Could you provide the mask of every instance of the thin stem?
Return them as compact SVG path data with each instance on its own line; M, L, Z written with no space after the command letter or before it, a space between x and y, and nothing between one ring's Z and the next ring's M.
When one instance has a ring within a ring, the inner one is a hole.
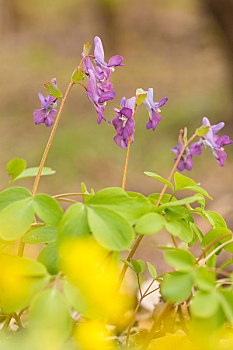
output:
M143 300L146 296L150 294L149 292L147 295L147 293L151 287L155 280L152 280L152 281L144 293L143 295L140 287L140 294L141 296L135 309L130 322L127 333L126 342L126 347L128 347L129 343L129 339L131 330L134 323L134 321L136 317L137 312ZM139 279L138 278L138 283L139 283ZM138 277L138 273L137 276Z
M19 314L18 316L16 312L15 314L14 312L13 317L15 320L19 328L20 329L24 329L24 327L23 327Z
M139 274L137 274L137 280L140 294L141 299L142 297L142 292L139 278Z
M223 243L215 249L204 259L204 263L206 263L206 261L207 261L221 249L228 244L232 242L233 242L233 239L230 240Z
M190 139L185 143L174 165L167 180L170 182L180 161L182 157L184 152L189 145L198 135L195 132ZM158 206L168 186L166 183L163 187L163 188L157 201L156 206Z
M128 142L127 146L125 162L123 175L122 184L122 189L125 190L126 183L127 171L128 167L129 155L130 151L131 143L132 136L130 136L128 140ZM136 103L134 110L134 112L132 118L134 121L135 117L135 116L138 105Z
M151 294L158 290L160 287L158 287L156 288L150 292L143 296L146 297Z
M62 201L72 203L77 203L77 201L71 199L59 197L58 199L57 197L57 201Z
M23 240L21 238L19 245L18 252L18 256L21 257L23 256L25 246L25 242L21 241Z
M174 165L168 178L169 183L170 182L175 171L182 156L186 149L189 145L198 135L195 132L190 139L185 143ZM139 235L132 248L126 260L128 261L132 258L140 243L144 235ZM159 197L155 205L155 207L159 206L161 200L168 186L166 183L163 187ZM123 280L128 267L128 265L124 264L124 265L121 272L119 282L119 286L120 286ZM127 173L127 167L126 165L128 164L126 161L125 169L124 174L126 179L126 177L125 173ZM125 182L123 181L122 187L123 189L123 183L125 186ZM127 158L126 156L126 160L127 162ZM124 181L124 176L123 179Z
M43 155L41 161L40 166L33 186L32 195L34 196L36 194L42 171L48 154L50 148L56 131L62 112L68 96L72 87L74 84L74 82L70 82L70 83L66 91L61 103L59 111L52 130L47 144Z
M53 198L57 199L61 197L65 197L76 196L80 196L87 195L89 194L81 193L64 193L62 194L54 195Z
M224 238L231 236L230 234L226 234L226 235L221 236L217 238L208 245L201 254L198 258L197 261L198 263L203 257L204 259L205 254L209 251L210 248Z
M10 315L8 315L3 326L1 330L4 331L6 331L10 323L12 316Z
M126 260L130 262L130 261L134 254L137 248L144 236L143 235L139 235L137 239L128 256ZM128 267L127 263L126 265L125 263L120 274L119 281L119 289L123 280Z
M176 248L178 248L178 245L174 236L172 234L171 236L172 240L175 247Z
M148 347L150 343L153 338L155 332L157 328L162 320L170 310L172 306L173 305L169 302L166 302L163 308L159 314L156 318L153 324L146 340L142 348L142 350L146 350Z

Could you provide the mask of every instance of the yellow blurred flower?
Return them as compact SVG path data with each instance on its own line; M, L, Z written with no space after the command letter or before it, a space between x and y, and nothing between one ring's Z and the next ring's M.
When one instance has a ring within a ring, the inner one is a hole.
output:
M81 348L83 350L92 350L96 349L103 350L117 350L114 340L110 338L111 334L103 323L98 321L88 321L86 322L80 323L77 327L75 333L75 338L78 344Z
M85 312L85 316L93 318L106 318L115 324L122 324L124 321L124 315L129 308L130 308L131 300L129 296L119 293L117 286L119 275L119 268L115 260L111 258L108 251L103 248L92 238L78 239L75 243L72 240L72 244L66 244L62 250L62 267L69 280L76 286L84 299L87 306L87 311Z

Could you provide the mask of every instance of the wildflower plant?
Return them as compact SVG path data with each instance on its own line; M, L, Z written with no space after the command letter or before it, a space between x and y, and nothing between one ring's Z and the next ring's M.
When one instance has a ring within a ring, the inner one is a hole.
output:
M43 123L52 130L39 167L28 168L25 160L16 158L9 161L7 169L10 179L0 192L0 294L1 324L0 349L14 349L19 346L23 349L144 349L162 348L175 344L186 349L200 349L204 341L212 350L211 332L220 328L224 330L214 342L218 349L225 349L222 344L232 344L233 308L233 274L225 268L233 263L232 258L217 266L217 256L224 251L233 254L233 241L232 232L219 214L205 209L205 201L213 199L197 182L181 173L185 169L190 171L193 167L193 157L201 155L203 147L209 148L221 167L227 159L223 147L232 143L228 136L216 135L224 126L223 122L212 126L207 118L203 118L202 123L188 139L187 127L180 130L177 146L171 149L176 155L175 162L167 179L153 172L145 172L145 176L149 176L162 183L161 193L153 193L147 196L137 192L125 191L129 157L136 126L136 113L138 108L146 108L149 113L149 119L145 128L155 131L158 124L163 121L160 108L166 113L167 96L154 103L153 88L146 90L138 88L132 98L121 97L120 103L114 102L113 117L109 122L115 129L114 142L126 151L126 156L121 187L104 188L96 193L88 190L83 182L80 191L53 195L38 193L38 188L41 177L54 174L54 170L44 165L70 91L74 85L80 85L95 107L98 124L106 120L104 113L106 104L117 97L110 79L114 70L121 69L123 56L112 56L106 64L101 38L94 37L94 55L90 54L90 43L84 45L80 64L75 68L64 96L60 91L55 78L45 85L47 96L39 95L41 109L34 110L34 121L36 125ZM134 255L144 236L157 234L164 229L170 234L172 245L157 247L164 251L164 259L172 270L158 276L156 266L148 262L134 259ZM140 329L135 326L138 312L146 297L161 292L161 307L151 320L151 327L143 331L144 336L140 338ZM24 257L25 244L42 246L36 261ZM204 218L209 224L209 232L204 235L196 224L195 215ZM32 190L19 186L14 183L28 177L36 177ZM133 274L138 291L132 290L126 274L128 267ZM194 255L189 249L198 243L201 247L200 253ZM151 279L144 290L142 283L148 273ZM17 254L9 253L9 247L17 248ZM69 207L64 211L61 204L64 200ZM205 337L200 346L199 341L204 331ZM189 192L189 197L181 194Z

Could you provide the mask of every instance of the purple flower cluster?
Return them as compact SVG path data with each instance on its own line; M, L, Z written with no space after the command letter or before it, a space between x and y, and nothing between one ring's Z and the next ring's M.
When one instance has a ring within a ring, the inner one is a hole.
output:
M124 96L121 100L120 105L121 109L116 109L118 108L113 109L117 112L117 116L110 122L114 127L117 133L117 134L114 138L115 143L119 146L123 148L127 148L129 138L131 137L131 143L133 143L134 139L133 135L135 130L134 129L135 122L133 118L132 117L134 112L136 100L136 97L133 97L127 100Z
M102 119L106 120L104 116L104 112L106 104L106 101L113 99L117 95L113 90L113 86L110 82L110 75L115 66L122 66L123 56L113 56L109 59L108 63L105 62L103 46L100 38L96 36L94 40L95 49L94 50L94 58L95 68L89 57L86 57L83 64L84 71L85 71L89 78L87 86L87 96L93 103L98 114L97 121L100 125Z
M215 125L211 126L210 122L209 122L208 118L204 117L202 121L203 125L209 127L209 130L206 135L202 136L199 141L192 144L190 148L191 149L187 148L182 156L180 161L177 167L179 171L187 170L191 170L193 167L193 155L201 155L203 146L209 148L216 159L219 166L223 167L227 156L226 152L224 150L223 146L233 143L228 136L219 136L215 134L224 127L225 123L221 122ZM178 157L184 145L183 137L181 132L176 148L171 148L172 152L173 151ZM177 159L175 157L175 162Z
M48 127L49 127L53 124L56 111L54 108L56 108L57 104L57 98L53 96L49 95L45 97L40 93L38 93L39 98L41 102L41 107L43 108L34 110L34 121L36 125L43 123ZM53 78L50 83L54 83L57 87L56 79L57 78Z
M120 103L120 109L115 108L114 110L117 112L117 116L110 122L114 127L117 133L117 134L114 138L115 143L119 146L123 148L127 148L129 137L131 137L131 144L134 140L134 128L135 122L133 118L134 112L135 111L136 97L133 97L127 100L124 96ZM148 129L152 128L154 132L156 127L159 123L161 119L159 112L161 112L159 108L167 102L168 98L164 98L158 102L153 102L153 88L148 88L147 96L143 103L146 107L149 113L149 120L146 125L147 130Z

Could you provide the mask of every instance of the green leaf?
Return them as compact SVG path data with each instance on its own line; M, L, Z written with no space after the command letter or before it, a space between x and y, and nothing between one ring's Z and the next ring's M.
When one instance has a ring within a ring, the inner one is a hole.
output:
M11 181L13 180L22 173L25 169L27 165L26 161L22 159L18 158L13 158L15 159L10 160L7 165L7 170L8 174L12 177Z
M161 205L156 209L161 210L162 210L168 207L180 206L181 205L192 203L196 201L202 200L203 198L204 197L199 194L196 194L196 195L189 197L184 198L184 199L172 201Z
M15 187L7 189L0 193L0 210L4 209L4 208L13 203L22 200L27 199L32 197L32 195L26 188L20 187Z
M49 225L56 226L58 225L63 215L63 213L62 209L55 199L46 194L38 194L34 196L33 201L33 205L35 212L41 220L45 223Z
M208 232L204 237L201 244L202 249L206 249L212 242L213 244L215 240L216 242L211 248L215 247L220 244L224 242L225 242L231 238L232 238L232 232L228 229L225 227L217 227ZM222 236L222 240L221 238Z
M28 231L35 218L34 217L32 202L31 198L27 199L21 200L20 201L14 202L3 209L0 213L0 238L7 240L15 240L19 238L27 231Z
M81 69L80 69L77 67L72 74L72 80L74 83L78 83L83 80L85 76L85 72Z
M68 208L63 217L59 225L58 230L58 237L57 239L59 248L66 240L71 240L76 238L88 236L90 234L90 230L88 225L87 216L87 210L83 204L81 203L76 203Z
M107 188L100 191L95 194L96 195L91 196L87 204L92 208L96 206L100 206L103 208L109 209L117 213L123 217L128 220L135 220L150 211L151 207L149 200L142 195L138 193L132 193L134 192L127 193L121 188L114 187L112 188Z
M9 314L23 309L28 306L31 301L36 294L48 283L49 277L45 268L43 265L36 261L24 258L13 256L1 254L0 257L0 268L1 272L0 277L0 306L3 313Z
M135 274L139 274L143 272L141 266L142 268L141 263L140 264L137 260L131 259L131 264L133 268L133 270L137 273ZM144 268L145 270L145 266L144 264Z
M175 186L175 190L178 191L185 188L189 186L195 186L197 185L195 181L188 177L183 175L178 172L177 171L174 175Z
M231 243L230 243L224 246L224 250L225 250L230 253L233 253L233 242Z
M216 284L215 278L215 274L213 271L209 271L208 269L203 266L202 266L193 272L193 277L195 281L195 284L200 290L208 292L213 292L211 291L215 290L215 282Z
M56 85L52 82L53 83L49 82L44 84L46 91L48 94L57 98L62 99L63 95L62 94Z
M32 177L36 177L39 170L39 167L31 167L33 168L28 168L24 170L21 174L16 177L13 182L22 179ZM42 171L41 176L51 175L57 172L48 167L44 167Z
M182 271L188 271L193 270L194 266L195 268L196 262L195 257L189 252L181 249L178 249L174 250L168 250L166 251L164 256L167 263L172 266L177 270Z
M153 280L156 278L157 274L157 272L155 268L151 263L147 262L147 264L148 270Z
M67 280L65 280L63 284L63 291L66 299L69 304L77 311L82 314L86 314L88 310L88 306L85 299L82 294L77 287Z
M211 293L201 291L197 291L194 297L191 302L190 309L193 316L201 318L207 318L211 317L218 312L219 304L216 293L213 292Z
M152 234L157 232L163 229L165 225L165 220L162 215L155 213L148 213L140 218L137 223L135 227L136 232L139 234Z
M173 197L171 197L171 194L164 194L161 199L160 202L161 205L169 202L177 201L177 199ZM157 202L160 195L160 193L156 193L149 195L148 198L153 205L155 205Z
M139 105L147 98L147 91L143 90L142 88L138 88L136 91L136 104Z
M133 270L134 270L132 263L125 259L121 259L121 261Z
M168 221L167 223L166 221L165 227L168 232L175 236L178 236L180 234L181 230L181 226L178 222L174 221Z
M226 227L227 229L227 225L226 223L222 217L222 216L217 213L216 213L212 211L203 211L203 215L206 220L210 223L213 228L222 227Z
M181 229L178 235L179 238L183 241L187 243L191 242L193 238L193 232L189 224L184 220L178 220L180 221L176 221L181 225Z
M187 186L182 189L187 190L189 190L194 191L203 195L207 197L212 200L213 199L208 193L208 192L201 187L197 185L193 186Z
M159 175L152 172L144 172L145 175L152 177L168 185L172 190L173 191L174 191L174 187L173 184Z
M181 303L188 299L191 294L193 285L193 281L192 277L190 273L180 272L172 272L165 275L164 274L164 279L161 285L161 291L162 295L166 301L169 301L173 303Z
M210 127L205 125L202 125L202 126L197 129L196 129L195 133L200 137L206 135L209 131Z
M141 268L140 273L143 273L145 270L145 264L143 260L139 259L138 261L137 259L137 262L140 266L140 270Z
M198 237L199 241L202 242L204 236L200 230L194 223L190 222L189 224L191 228L192 229L194 234Z
M232 290L221 290L220 294L219 292L218 294L218 298L224 312L227 318L232 325L233 325L233 295Z
M37 260L45 266L50 274L55 275L58 273L58 257L57 246L56 242L52 242L44 247L41 251L39 255Z
M33 244L41 244L50 243L55 241L57 237L57 227L51 226L43 226L41 227L37 227L33 228L28 232L24 235L23 240L24 243Z
M166 208L165 210L165 214L168 220L185 219L189 221L194 222L194 220L192 216L188 210L185 207L181 206L176 206L174 207Z
M29 311L29 328L34 330L39 333L43 338L43 334L50 334L55 337L59 339L65 341L69 336L71 332L72 328L72 320L70 312L65 299L63 295L54 288L49 288L41 293L34 299Z
M122 217L118 214L106 208L98 207L91 207L93 208L88 207L88 222L92 232L97 242L106 248L110 250L117 251L125 250L129 249L134 239L134 233L132 228L130 224Z
M91 47L90 43L88 42L84 44L83 49L83 56L85 56L89 55L89 54Z

